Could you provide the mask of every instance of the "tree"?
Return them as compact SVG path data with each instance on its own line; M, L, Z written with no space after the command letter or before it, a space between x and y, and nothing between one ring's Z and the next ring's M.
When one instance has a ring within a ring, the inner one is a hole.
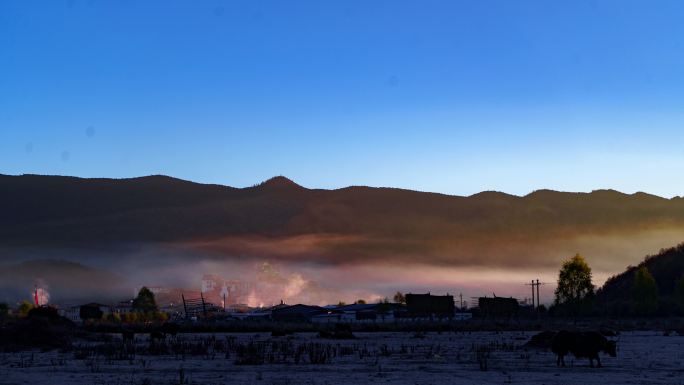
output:
M169 317L169 314L165 312L157 312L155 315L157 321L165 322L168 321Z
M560 272L559 272L558 285L555 291L555 304L564 306L572 313L577 314L594 294L594 286L591 280L592 276L591 269L580 254L577 254L570 259L563 262Z
M154 295L147 287L142 287L139 292L136 298L133 300L132 307L134 311L139 312L145 313L150 312L157 312L157 307Z
M41 318L49 320L53 322L60 319L60 316L57 308L53 306L42 306L38 307L33 307L28 313L27 318Z
M397 291L394 296L393 298L395 303L404 304L406 304L406 300L405 296L402 292L398 291Z
M358 299L356 302L356 304L366 304L366 301L363 299Z
M17 310L18 310L18 315L21 317L27 317L30 310L34 308L34 305L30 302L26 300L25 300L20 303L20 304Z
M681 277L678 279L676 283L674 296L677 303L679 307L680 311L684 312L684 272Z
M635 312L640 315L647 315L652 314L657 310L658 304L658 289L655 280L645 265L643 265L636 270L634 277L634 284L632 290L632 304Z
M113 312L115 313L110 313L106 316L106 320L111 323L121 323L122 321L121 317L119 313Z
M138 321L138 317L136 313L134 312L130 312L128 313L124 313L122 319L123 322L126 323L134 323Z
M7 304L5 303L0 303L0 319L7 317L9 314L9 308Z

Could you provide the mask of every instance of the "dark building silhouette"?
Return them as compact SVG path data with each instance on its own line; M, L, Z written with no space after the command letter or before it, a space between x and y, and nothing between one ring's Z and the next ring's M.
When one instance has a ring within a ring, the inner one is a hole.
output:
M479 297L478 303L479 311L483 317L510 317L518 315L519 307L518 300L514 298L492 297Z
M315 315L327 312L327 310L321 307L301 304L297 304L297 305L277 307L272 310L272 320L280 322L310 322L312 317Z
M446 318L452 318L454 315L455 308L453 296L449 295L441 296L436 296L429 293L425 294L405 294L406 302L407 312L410 317Z

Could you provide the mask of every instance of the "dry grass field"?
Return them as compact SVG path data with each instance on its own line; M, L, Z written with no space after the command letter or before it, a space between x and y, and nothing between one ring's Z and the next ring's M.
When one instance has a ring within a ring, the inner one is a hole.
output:
M355 338L342 340L324 339L313 333L299 333L275 338L269 333L246 333L184 334L151 344L147 335L138 335L134 345L124 346L119 335L102 335L98 340L77 341L71 351L3 353L0 357L0 384L238 384L556 384L684 384L684 337L656 332L627 332L620 336L617 358L603 357L604 368L590 368L587 360L568 360L568 368L556 368L554 355L548 350L531 349L524 346L534 332L430 332L426 333L356 333Z

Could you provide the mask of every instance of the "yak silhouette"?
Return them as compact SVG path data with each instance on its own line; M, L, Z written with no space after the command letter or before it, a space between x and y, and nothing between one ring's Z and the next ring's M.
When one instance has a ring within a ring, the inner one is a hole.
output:
M612 357L616 357L617 346L616 341L611 341L598 332L575 332L563 330L557 333L554 337L551 344L551 349L557 356L557 366L565 366L564 356L571 352L577 358L588 358L590 362L590 366L594 367L593 361L596 360L598 368L602 366L599 356L599 352L603 352Z

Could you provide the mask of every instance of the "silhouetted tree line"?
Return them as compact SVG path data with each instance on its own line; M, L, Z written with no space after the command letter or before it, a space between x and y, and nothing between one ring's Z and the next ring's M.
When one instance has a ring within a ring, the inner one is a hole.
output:
M559 273L558 284L555 294L555 300L549 311L550 315L567 316L642 316L646 317L657 316L684 316L684 243L675 247L661 250L657 255L647 256L644 261L637 266L629 266L626 271L607 280L603 287L596 291L591 281L591 270L588 264L579 254L564 262Z

